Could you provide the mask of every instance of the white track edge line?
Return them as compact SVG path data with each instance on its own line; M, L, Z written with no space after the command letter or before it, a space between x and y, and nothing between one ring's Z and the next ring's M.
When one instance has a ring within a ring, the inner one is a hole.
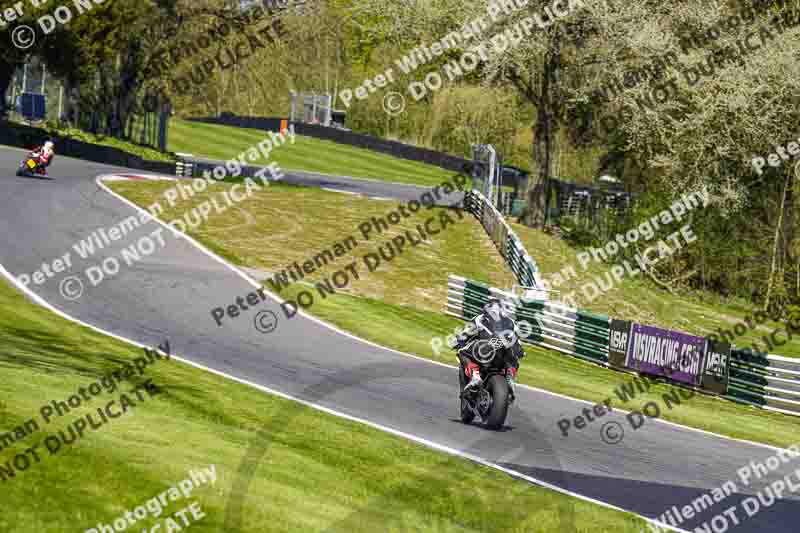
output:
M331 188L323 187L319 188L326 191L357 196L362 196L360 192L349 191Z

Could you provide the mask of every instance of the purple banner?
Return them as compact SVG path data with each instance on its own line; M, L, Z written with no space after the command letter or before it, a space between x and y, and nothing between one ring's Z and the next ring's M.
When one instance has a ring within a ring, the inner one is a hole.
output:
M633 324L627 348L626 361L625 366L643 373L665 376L673 380L693 385L699 385L702 374L705 343L705 338L639 324Z

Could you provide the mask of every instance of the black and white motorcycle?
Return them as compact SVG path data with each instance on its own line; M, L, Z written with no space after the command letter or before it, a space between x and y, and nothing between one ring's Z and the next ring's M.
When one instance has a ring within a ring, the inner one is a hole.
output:
M495 312L493 306L503 305L497 300L491 300L484 308L486 312L473 319L462 334L458 336L452 348L457 351L459 360L460 410L461 421L468 424L477 418L489 429L499 429L504 426L510 406L515 400L514 380L519 364L519 359L524 356L513 319L499 311ZM481 380L468 381L468 375L473 374L477 368Z

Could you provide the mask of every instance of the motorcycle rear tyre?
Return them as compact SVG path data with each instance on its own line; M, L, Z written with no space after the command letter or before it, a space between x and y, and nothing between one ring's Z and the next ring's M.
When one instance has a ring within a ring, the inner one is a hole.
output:
M509 386L504 376L500 375L492 375L486 387L492 398L492 404L489 410L486 420L486 424L487 428L494 430L500 429L504 424L506 420L508 412L510 396Z

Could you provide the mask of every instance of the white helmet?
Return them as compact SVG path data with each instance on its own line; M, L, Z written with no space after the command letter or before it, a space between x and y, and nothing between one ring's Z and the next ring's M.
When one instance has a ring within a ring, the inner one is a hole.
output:
M53 152L54 147L54 143L51 141L46 141L43 146L44 151L51 152Z
M500 299L492 296L490 296L487 301L482 310L495 320L499 320L502 314L504 314L503 303Z

